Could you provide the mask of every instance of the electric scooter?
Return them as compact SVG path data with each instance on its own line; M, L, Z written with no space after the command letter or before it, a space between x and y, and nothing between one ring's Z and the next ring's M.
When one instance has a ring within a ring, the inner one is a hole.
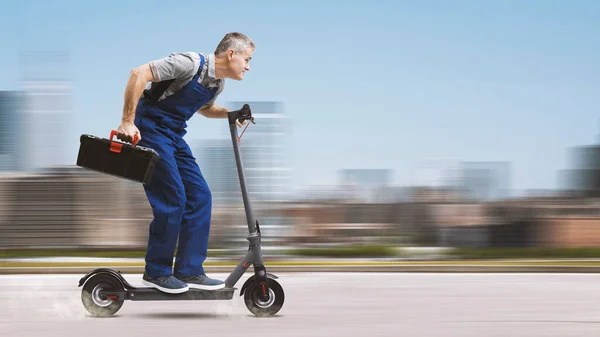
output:
M136 287L127 282L120 272L112 269L104 268L95 269L81 278L79 282L79 287L83 286L81 294L83 305L92 316L108 317L114 315L122 306L126 300L139 301L190 300L231 300L236 289L234 286L252 264L255 273L243 285L240 291L240 296L244 296L245 303L250 312L259 317L275 315L282 308L284 301L284 292L282 286L275 280L279 278L267 272L264 265L261 247L261 233L259 222L255 220L248 194L245 173L240 151L236 121L249 121L255 124L249 105L245 104L242 109L229 112L228 119L245 210L249 233L249 249L245 256L226 279L224 288L219 290L209 290L189 289L186 293L176 294L170 294L151 287Z

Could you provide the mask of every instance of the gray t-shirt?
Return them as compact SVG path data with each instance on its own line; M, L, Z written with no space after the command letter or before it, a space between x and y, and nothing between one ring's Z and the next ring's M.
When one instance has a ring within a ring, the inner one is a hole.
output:
M197 74L200 63L200 56L194 52L177 52L163 58L149 62L150 68L156 81L151 84L157 86L156 82L175 79L160 98L162 100L175 92L187 84ZM215 55L212 53L208 55L203 54L205 60L202 71L198 80L202 85L208 88L214 87L218 87L215 97L206 105L212 105L215 101L218 95L223 91L225 82L224 79L215 79Z

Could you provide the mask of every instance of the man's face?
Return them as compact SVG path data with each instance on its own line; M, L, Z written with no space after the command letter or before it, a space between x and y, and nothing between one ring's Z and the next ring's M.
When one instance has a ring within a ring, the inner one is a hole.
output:
M230 60L229 65L230 78L237 80L242 80L244 76L244 72L250 70L250 66L249 63L252 57L254 50L251 48L249 48L237 54L230 50L229 55Z

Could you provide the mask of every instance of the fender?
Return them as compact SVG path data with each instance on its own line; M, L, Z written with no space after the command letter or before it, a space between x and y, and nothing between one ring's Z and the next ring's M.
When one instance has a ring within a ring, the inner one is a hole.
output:
M124 278L119 271L116 271L112 269L106 268L99 268L91 271L81 278L79 282L79 287L80 287L85 284L86 281L90 278L96 275L103 274L107 274L112 276L119 280L125 289L135 289L135 287L129 284Z
M255 282L255 275L253 275L245 282L240 291L240 296L244 296L243 295L247 287L253 282ZM277 279L279 278L275 275L270 273L266 273L268 279L269 278Z

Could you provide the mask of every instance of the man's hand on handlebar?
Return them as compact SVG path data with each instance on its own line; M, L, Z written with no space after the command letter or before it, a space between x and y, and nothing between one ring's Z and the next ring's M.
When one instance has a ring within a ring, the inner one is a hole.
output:
M250 108L248 104L244 104L244 106L239 110L228 111L228 116L230 125L233 125L234 120L236 122L235 123L238 127L242 127L244 125L249 121L255 124Z

